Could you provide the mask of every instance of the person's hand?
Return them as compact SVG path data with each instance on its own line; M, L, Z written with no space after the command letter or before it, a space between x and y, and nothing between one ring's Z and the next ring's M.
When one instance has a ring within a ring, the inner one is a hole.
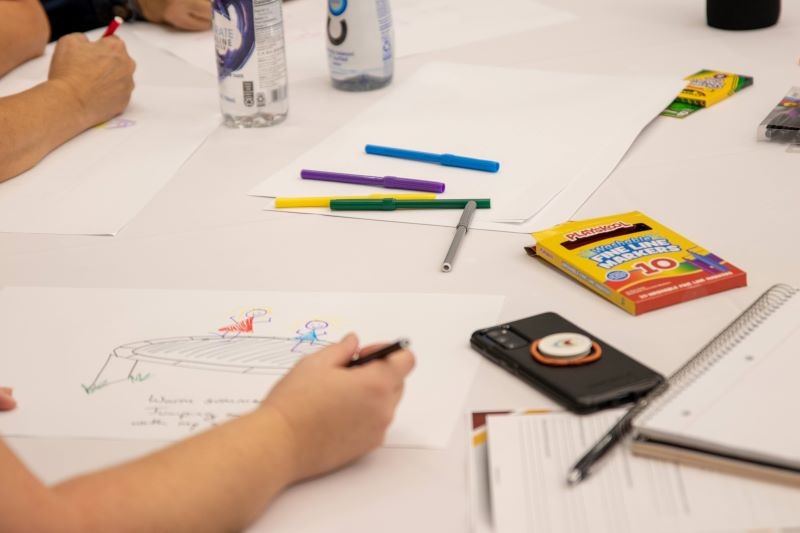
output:
M393 418L395 408L402 395L404 379L414 367L414 356L409 350L402 350L361 366L345 368L358 348L357 336L349 334L339 343L325 348L314 354L304 357L272 390L263 402L262 409L271 409L285 421L293 438L292 446L294 453L294 479L298 480L323 473L348 463L382 444L386 430ZM365 348L363 356L373 350Z
M13 409L16 405L16 402L12 395L13 391L10 387L0 387L0 411L4 411Z
M85 119L85 128L101 123L121 113L128 105L134 85L133 78L135 63L127 53L124 43L116 36L106 37L92 43L83 34L75 33L64 36L57 42L51 63L48 77L50 82L58 84L70 95L72 95L80 111L80 116Z
M191 31L198 31L210 29L212 18L212 8L210 0L139 0L139 9L146 20L156 23L167 24L179 29Z

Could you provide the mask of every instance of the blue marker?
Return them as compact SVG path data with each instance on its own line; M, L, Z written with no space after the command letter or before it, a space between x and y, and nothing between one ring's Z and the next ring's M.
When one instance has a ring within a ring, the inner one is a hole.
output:
M368 144L364 147L367 154L379 155L440 164L446 166L458 167L489 172L497 172L500 166L499 162L460 156L449 154L440 154L409 150Z

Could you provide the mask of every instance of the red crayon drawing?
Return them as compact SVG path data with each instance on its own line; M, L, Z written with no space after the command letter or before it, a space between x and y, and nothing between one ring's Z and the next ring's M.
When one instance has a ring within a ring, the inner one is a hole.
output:
M253 322L254 318L251 314L251 316L247 316L244 320L240 321L234 321L234 323L230 325L218 328L218 331L224 333L253 333Z

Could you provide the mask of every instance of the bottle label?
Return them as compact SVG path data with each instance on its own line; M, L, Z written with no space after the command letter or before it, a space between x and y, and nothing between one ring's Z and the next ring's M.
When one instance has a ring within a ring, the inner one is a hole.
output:
M281 0L213 0L213 23L221 103L224 114L241 115L250 114L263 107L286 98L287 79L281 4Z
M394 38L389 0L328 0L327 35L328 58L331 77L336 80L344 80L364 75L380 78L391 76L393 71L394 45Z

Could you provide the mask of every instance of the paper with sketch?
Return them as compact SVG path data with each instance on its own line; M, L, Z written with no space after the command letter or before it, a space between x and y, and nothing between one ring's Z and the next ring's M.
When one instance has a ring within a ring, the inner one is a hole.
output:
M164 186L205 139L220 123L216 90L144 86L138 85L125 112L105 123L86 131L54 150L33 168L14 178L0 184L0 232L114 235ZM35 84L17 80L0 85L0 94L8 94Z
M492 513L495 533L579 532L618 533L647 531L652 533L765 531L800 526L797 510L800 505L800 491L790 488L634 456L620 446L606 457L593 476L571 489L566 484L566 474L576 460L623 414L622 410L611 410L588 416L560 413L525 416L489 416L487 420Z
M565 22L574 19L574 15L531 0L504 0L502 9L488 9L482 0L462 0L455 2L444 0L402 0L391 3L396 40L395 58L453 47ZM296 0L283 4L284 30L289 81L297 81L328 76L325 26L327 2L319 0ZM157 46L216 76L216 61L213 48L213 35L212 31L192 33L177 31L164 26L138 22L128 26L131 32Z
M250 194L269 197L355 195L382 192L374 187L299 179L300 170L305 168L379 176L389 175L446 182L445 198L491 198L492 208L476 210L472 228L526 232L532 227L552 225L566 221L612 171L641 130L654 118L682 85L682 81L652 77L630 77L574 74L433 62L425 66L375 104L313 148L254 188ZM364 154L366 143L495 160L502 164L497 174ZM360 218L452 226L458 219L448 210L410 210L383 212L354 212L296 209L305 213L313 212ZM579 187L581 195L570 195L557 212L549 211L549 216L559 216L557 221L536 219L545 206L559 203L562 190Z
M0 338L4 338L0 368L3 384L13 386L20 407L0 417L0 432L4 435L160 439L178 439L252 409L301 356L340 339L349 331L357 332L363 345L408 337L418 359L387 437L388 446L446 447L453 428L463 415L462 406L480 360L469 348L468 333L498 319L504 297L485 295L240 292L45 288L11 288L0 290Z

